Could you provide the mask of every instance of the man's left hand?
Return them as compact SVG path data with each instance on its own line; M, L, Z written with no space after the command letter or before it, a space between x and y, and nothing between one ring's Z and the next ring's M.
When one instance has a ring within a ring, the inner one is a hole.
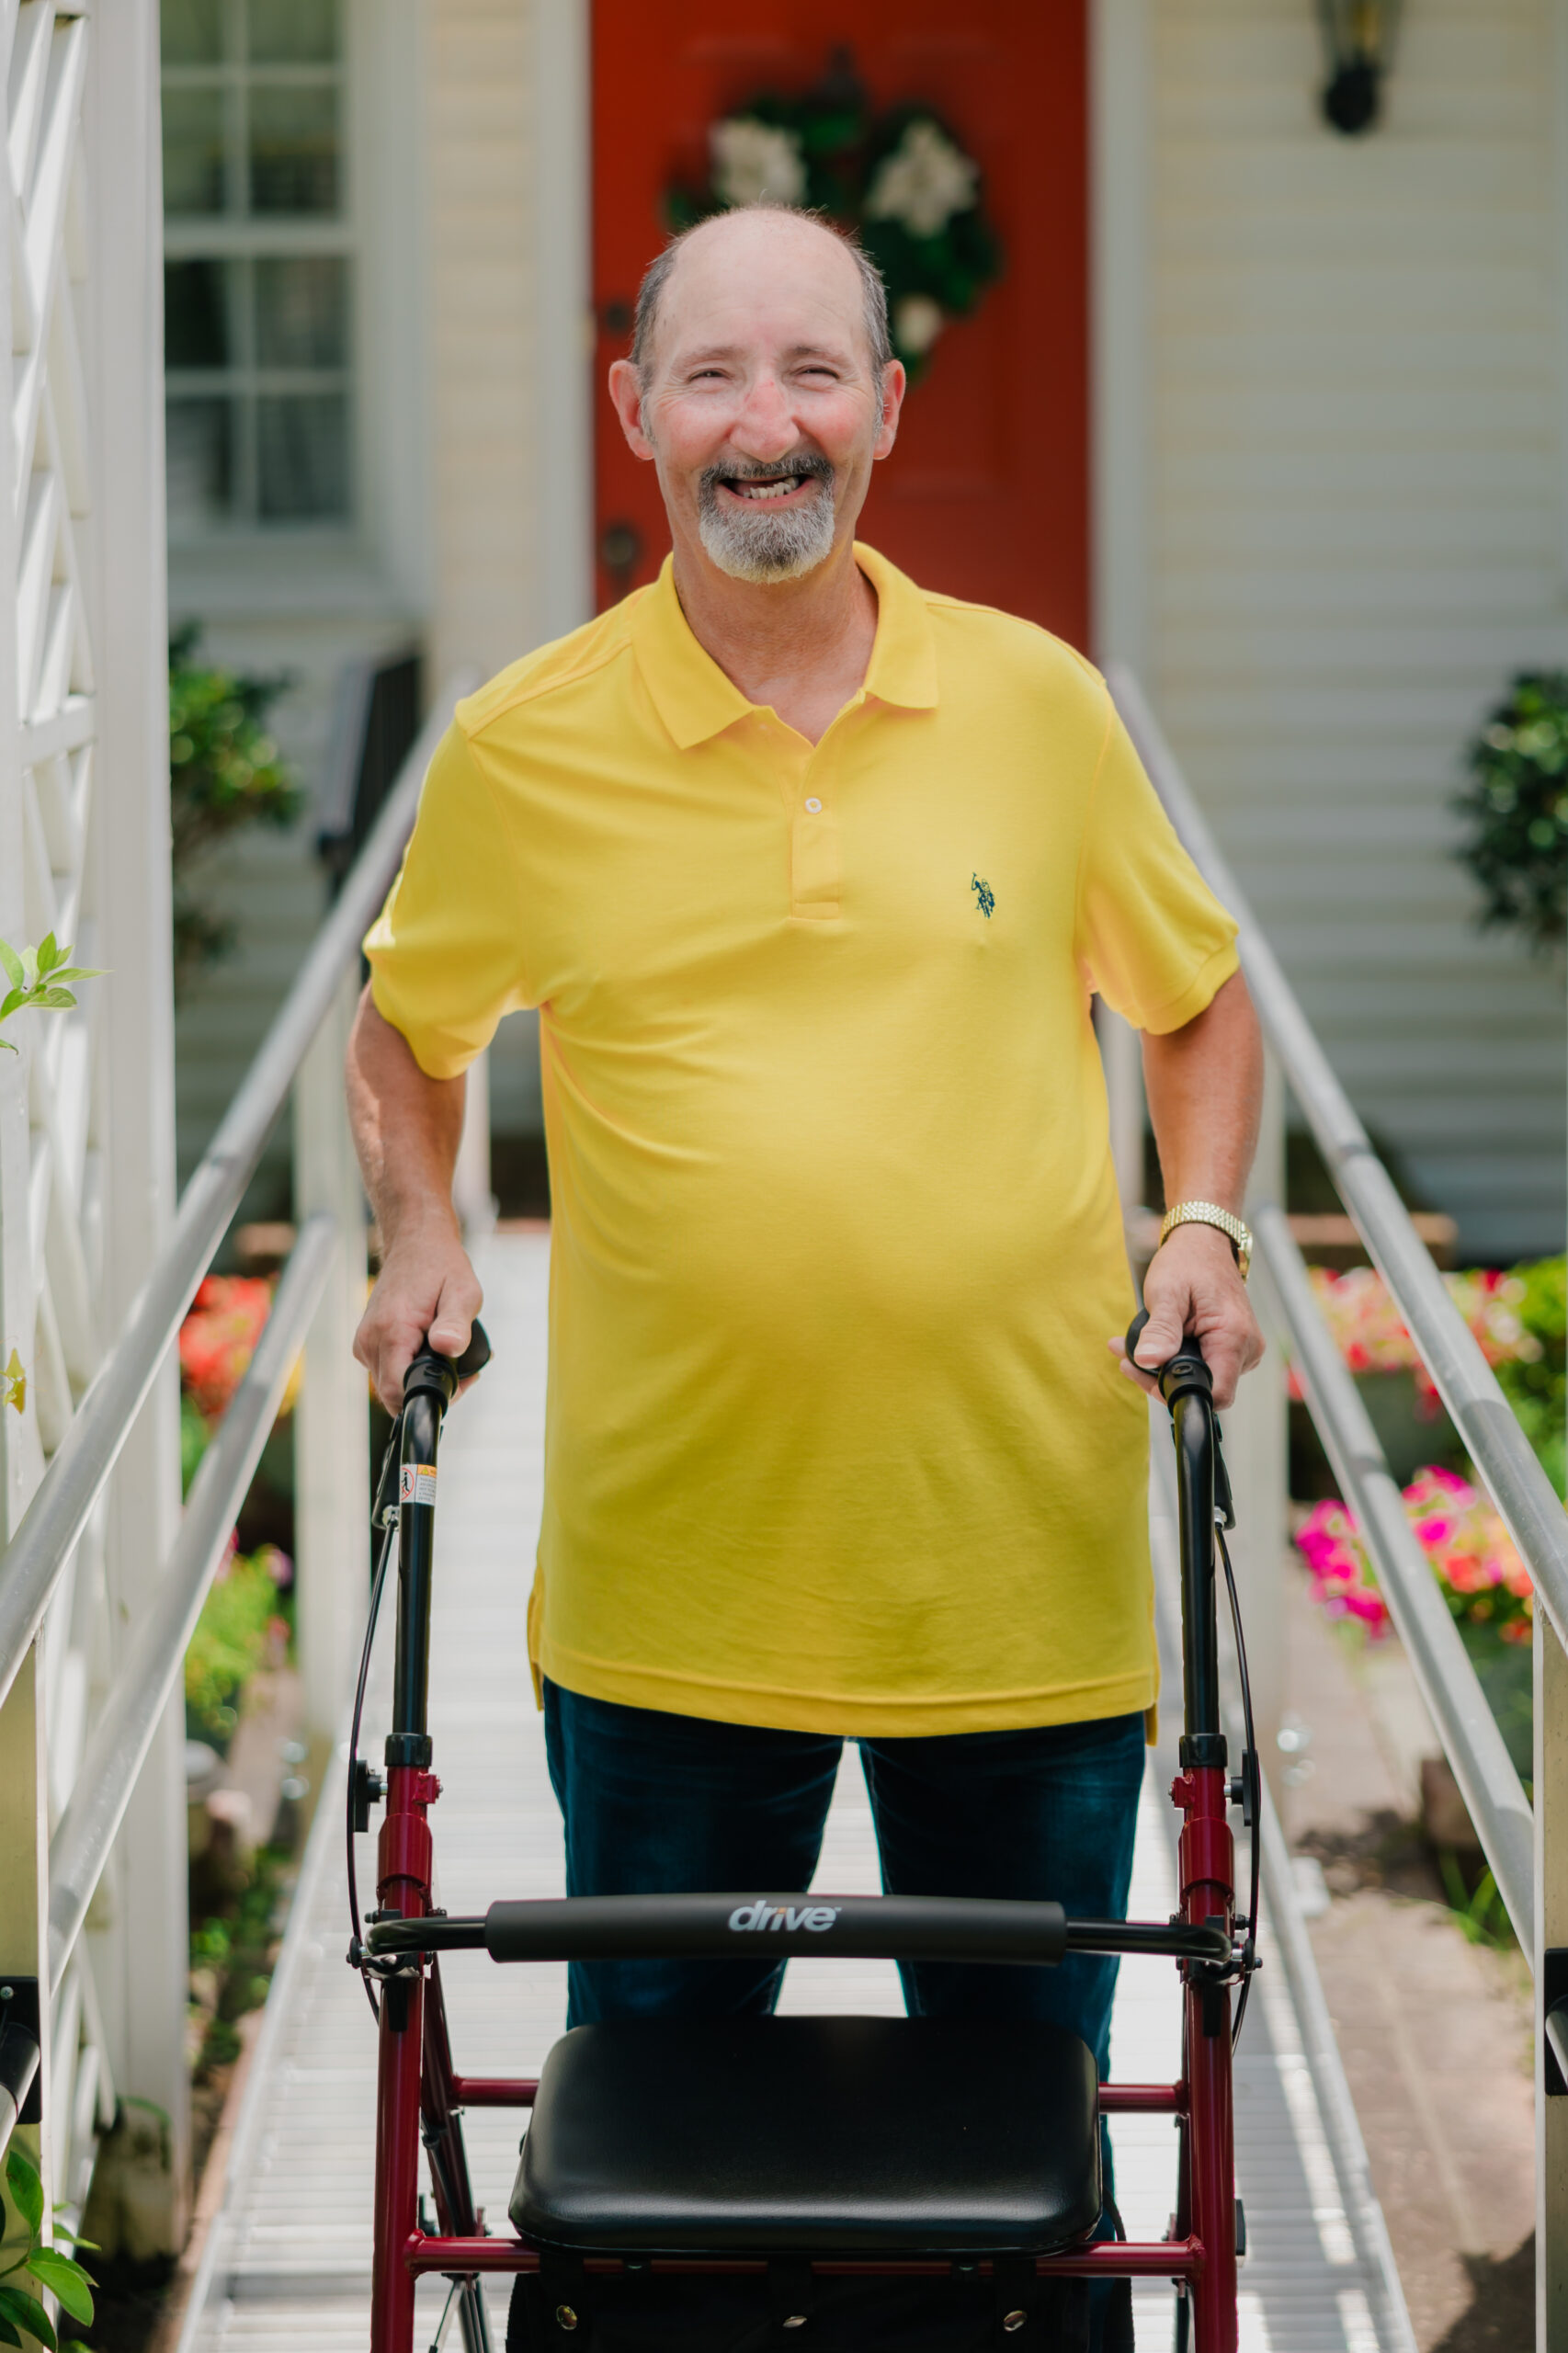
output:
M1176 1354L1185 1336L1196 1338L1211 1373L1215 1404L1224 1409L1233 1403L1240 1376L1261 1359L1265 1347L1231 1243L1218 1229L1195 1222L1177 1226L1157 1251L1145 1274L1142 1297L1150 1317L1131 1361L1125 1355L1125 1336L1113 1336L1109 1342L1123 1372L1151 1394L1156 1391L1156 1370Z

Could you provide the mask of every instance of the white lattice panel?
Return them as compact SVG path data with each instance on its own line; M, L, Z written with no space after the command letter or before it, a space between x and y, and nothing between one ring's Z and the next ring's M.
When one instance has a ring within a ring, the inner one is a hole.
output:
M9 235L11 348L8 494L14 557L14 768L7 783L6 843L20 865L12 918L28 942L52 933L85 964L95 961L94 677L84 579L90 566L91 509L81 313L89 272L82 122L91 28L87 17L47 0L28 0L9 13L6 160ZM36 1484L100 1361L103 1148L97 1007L89 987L76 1013L30 1017L20 1042L27 1052L26 1257L9 1254L13 1281L21 1264L28 1295L6 1321L31 1336L22 1351L35 1406L7 1436L21 1457L12 1497ZM51 1608L39 1648L48 1749L47 1816L58 1818L80 1758L106 1603L101 1538L96 1526L84 1540ZM54 2194L75 2206L85 2192L97 2122L113 2109L97 2008L85 1961L74 1961L51 2023ZM8 1196L2 1212L11 1219L22 1205Z

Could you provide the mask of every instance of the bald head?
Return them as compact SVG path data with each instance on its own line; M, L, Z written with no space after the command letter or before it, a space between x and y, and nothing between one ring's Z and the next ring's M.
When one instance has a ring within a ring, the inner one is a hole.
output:
M877 267L858 242L816 215L790 207L762 203L719 213L676 236L645 271L636 300L631 361L645 390L651 381L663 315L668 302L678 301L683 311L722 305L736 289L808 282L817 301L846 304L846 316L856 313L880 394L883 372L892 357L885 286Z
M633 357L612 362L608 386L632 454L655 465L675 545L677 576L774 587L802 580L835 559L853 569L853 531L876 463L894 447L904 371L888 349L883 288L869 262L831 227L796 210L758 205L714 217L675 241L646 275L639 299Z

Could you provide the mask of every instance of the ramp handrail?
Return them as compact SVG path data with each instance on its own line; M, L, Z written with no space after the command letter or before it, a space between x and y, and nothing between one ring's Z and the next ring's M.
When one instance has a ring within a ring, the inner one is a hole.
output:
M1384 1168L1212 835L1134 676L1113 665L1107 675L1119 710L1176 830L1205 878L1237 922L1241 966L1269 1045L1312 1129L1327 1169L1531 1575L1558 1639L1568 1637L1568 1518ZM1252 1212L1257 1241L1293 1346L1310 1411L1376 1569L1379 1581L1522 1949L1535 1962L1533 1814L1473 1668L1413 1533L1366 1408L1322 1320L1281 1205L1265 1203Z
M67 1563L127 1439L193 1296L217 1252L307 1052L391 881L414 818L424 771L449 722L454 696L469 688L467 679L453 682L435 706L301 972L182 1195L173 1231L127 1317L125 1326L90 1385L0 1562L0 1704L8 1694Z
M0 1559L0 1705L8 1695L202 1279L210 1267L285 1103L342 1098L334 1068L339 1030L323 1025L344 1021L361 938L388 888L414 819L425 769L448 722L453 699L472 682L452 680L415 742L298 976L182 1195L172 1231ZM187 1647L301 1347L315 1347L324 1299L341 1291L353 1298L355 1253L363 1268L362 1238L347 1253L358 1191L352 1183L327 1207L307 1200L301 1224L249 1366L203 1455L167 1559L105 1694L50 1847L46 2004L69 2000L65 1979L84 1922L177 1677ZM38 2066L37 2040L12 2020L0 2041L0 2153L10 2137ZM353 1375L341 1324L331 1354ZM55 2092L72 2115L74 2096Z
M199 1613L228 1540L331 1266L338 1241L332 1218L318 1214L301 1228L246 1371L197 1471L176 1543L150 1608L139 1623L89 1741L67 1804L50 1845L49 1967L51 1992L58 1987L189 1643Z

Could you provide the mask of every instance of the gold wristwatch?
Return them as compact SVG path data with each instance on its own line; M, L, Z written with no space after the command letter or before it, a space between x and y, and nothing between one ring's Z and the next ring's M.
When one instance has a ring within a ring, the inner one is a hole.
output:
M1183 1224L1201 1222L1216 1228L1227 1237L1233 1248L1239 1271L1244 1280L1247 1278L1254 1242L1250 1230L1243 1221L1216 1204L1202 1199L1179 1203L1167 1210L1160 1226L1159 1241L1162 1245L1175 1229Z

